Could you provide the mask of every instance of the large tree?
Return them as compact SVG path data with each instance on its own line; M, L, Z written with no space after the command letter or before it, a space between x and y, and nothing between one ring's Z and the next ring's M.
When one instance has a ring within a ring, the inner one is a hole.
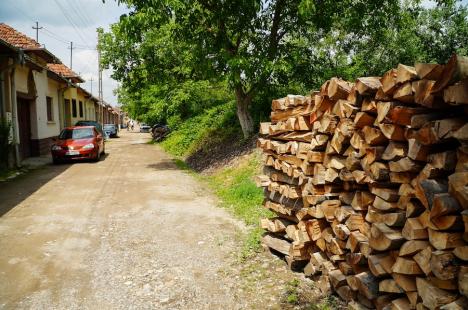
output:
M259 94L263 95L273 86L294 84L312 86L333 75L351 77L358 73L377 74L398 62L417 55L429 45L435 30L422 30L418 22L425 21L427 26L447 22L458 8L455 1L439 1L441 6L447 9L431 16L422 8L417 0L403 2L399 0L344 0L339 2L332 0L119 0L131 7L131 12L114 25L109 33L102 33L100 47L105 65L114 67L114 77L121 82L128 95L141 94L143 88L154 85L160 90L176 88L187 81L207 81L215 83L226 80L236 100L237 113L244 135L248 136L254 131L254 125L250 110ZM461 36L450 31L448 25L443 25L453 42L463 45L463 31ZM443 44L432 42L441 49L437 55L450 53L455 49L444 45L447 41L442 37ZM466 15L462 14L456 24L466 24ZM428 52L419 58L429 59Z
M124 82L128 88L136 87L145 79L162 79L193 78L202 79L225 78L236 96L238 120L246 137L254 131L253 119L249 111L255 96L270 83L275 83L276 72L283 70L290 56L307 48L295 39L305 35L312 30L316 33L327 33L335 23L339 23L358 33L363 26L374 27L379 22L392 16L398 7L399 0L381 2L377 0L359 1L346 0L340 5L330 0L319 1L297 0L179 0L164 1L154 0L121 0L132 8L132 12L121 19L101 46L105 62L114 68L116 78ZM181 68L181 72L174 71Z

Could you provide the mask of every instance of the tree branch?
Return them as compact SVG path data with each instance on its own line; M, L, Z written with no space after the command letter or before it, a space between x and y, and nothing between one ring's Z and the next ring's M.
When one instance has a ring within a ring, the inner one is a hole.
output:
M279 30L282 16L281 13L283 10L285 2L284 0L277 0L275 8L273 20L269 38L268 59L273 60L276 55L276 53L278 45L280 38L285 35L280 36L278 34Z

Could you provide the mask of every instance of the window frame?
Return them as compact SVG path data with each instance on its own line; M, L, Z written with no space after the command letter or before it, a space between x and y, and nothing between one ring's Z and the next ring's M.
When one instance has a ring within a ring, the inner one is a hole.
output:
M46 97L46 107L47 121L49 122L53 122L55 121L54 116L53 99L53 97L47 96Z
M83 101L79 101L79 106L78 104L79 108L79 117L81 118L85 117L84 116Z
M72 107L72 117L76 118L77 116L77 108L76 99L72 99L71 101Z

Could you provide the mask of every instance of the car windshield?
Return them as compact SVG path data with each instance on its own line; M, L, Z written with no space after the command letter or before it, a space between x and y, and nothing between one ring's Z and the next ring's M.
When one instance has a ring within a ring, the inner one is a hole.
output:
M94 132L92 128L78 128L76 129L66 129L62 131L59 137L61 140L72 139L84 139L93 138L94 136Z
M104 125L104 129L114 129L115 127L115 125Z

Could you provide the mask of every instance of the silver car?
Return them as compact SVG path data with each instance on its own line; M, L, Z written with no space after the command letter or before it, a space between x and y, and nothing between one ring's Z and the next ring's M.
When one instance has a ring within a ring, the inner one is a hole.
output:
M144 123L141 123L140 126L140 132L150 132L151 128L150 126Z
M117 137L118 131L118 129L116 125L114 124L104 124L103 128L104 134L105 132L106 136L113 137Z

